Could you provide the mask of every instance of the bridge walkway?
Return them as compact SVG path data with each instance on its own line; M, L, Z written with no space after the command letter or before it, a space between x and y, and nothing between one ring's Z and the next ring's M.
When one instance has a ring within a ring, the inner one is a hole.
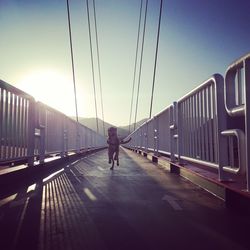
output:
M52 175L38 181L32 186L24 187L11 196L0 201L0 243L1 249L25 249L54 250L65 249L69 250L78 249L102 250L155 249L219 249L250 249L248 233L250 228L249 215L238 214L225 208L223 201L196 186L179 176L166 172L153 164L147 159L125 149L121 149L120 158L120 165L111 171L107 159L107 151L104 150L88 156L71 164Z

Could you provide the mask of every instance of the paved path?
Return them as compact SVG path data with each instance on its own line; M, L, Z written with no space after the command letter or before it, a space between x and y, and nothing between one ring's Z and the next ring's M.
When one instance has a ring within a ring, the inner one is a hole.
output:
M75 249L112 250L149 249L156 250L167 249L171 250L180 249L228 249L250 249L249 236L250 223L249 217L231 212L224 208L224 203L212 195L202 190L180 177L160 169L144 158L126 150L121 150L120 159L120 166L111 171L107 162L107 151L102 151L94 154L72 164L49 178L38 181L35 186L26 187L0 202L0 249L8 249L71 250Z

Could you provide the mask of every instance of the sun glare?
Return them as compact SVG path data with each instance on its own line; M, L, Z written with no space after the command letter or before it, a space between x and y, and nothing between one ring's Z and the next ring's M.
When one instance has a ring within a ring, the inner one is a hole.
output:
M68 115L75 115L74 99L74 95L72 81L69 77L58 72L50 70L42 70L40 71L34 71L30 73L23 77L19 83L17 83L17 87L28 93L34 97L38 101L40 101Z

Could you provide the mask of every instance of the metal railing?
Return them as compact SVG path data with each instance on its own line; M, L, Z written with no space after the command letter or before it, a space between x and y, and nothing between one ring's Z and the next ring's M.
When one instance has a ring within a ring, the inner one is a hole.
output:
M178 138L178 152L180 164L182 159L215 168L219 168L219 179L223 181L224 177L222 169L227 162L225 157L227 153L226 150L226 139L220 134L226 127L226 115L224 102L223 81L223 77L217 73L210 78L177 102L177 110L178 116L177 120Z
M84 150L99 149L97 148L106 147L106 138L99 134L68 117L64 114L40 102L36 102L33 97L22 91L1 80L0 81L0 138L1 142L0 147L0 165L10 165L21 161L30 165L34 164L35 158L44 163L45 158L52 155L60 155L62 158L70 153L78 153Z
M238 167L232 167L225 166L223 169L237 174L246 174L247 190L250 190L250 53L237 60L229 66L226 72L225 79L225 105L227 112L229 116L227 130L223 132L224 136L228 137L229 149L231 153L229 156L229 161L231 165L235 165L234 162L238 160Z
M229 66L226 72L225 79L219 74L215 74L189 93L143 124L129 135L132 139L127 147L137 150L153 151L155 155L163 154L170 157L171 161L177 161L181 164L185 164L185 162L191 162L201 166L211 167L218 170L218 179L222 181L227 179L236 174L241 176L243 182L246 182L246 189L250 191L250 93L250 54L248 54Z
M11 161L27 159L30 163L32 160L32 149L34 146L34 142L31 138L33 134L34 128L34 113L35 101L33 97L18 89L0 80L0 141L1 139L0 156L1 162L11 162Z

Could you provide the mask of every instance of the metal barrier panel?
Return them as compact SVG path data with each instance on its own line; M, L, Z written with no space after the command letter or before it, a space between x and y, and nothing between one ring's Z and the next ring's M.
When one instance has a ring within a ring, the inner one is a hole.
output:
M77 145L78 135L78 126L77 122L69 118L67 118L66 121L67 141L68 139L68 151L77 151L78 149Z
M134 133L134 139L133 137L134 143L134 148L136 149L138 146L138 141L137 143L138 139L138 130L139 132L138 128Z
M86 134L87 144L87 148L92 148L92 143L91 130L88 128L87 127Z
M139 147L140 143L139 145L140 138L139 134L140 132L140 128L138 128L135 133L135 148L139 148Z
M94 134L96 134L91 130L90 129L91 141L91 147L94 148L95 146L95 138Z
M142 149L147 150L147 124L143 124L140 128L140 145Z
M134 145L135 149L139 148L139 128L137 128L137 129L134 133Z
M191 161L212 167L218 168L219 166L222 170L222 165L225 164L225 160L220 153L223 148L222 143L225 148L225 142L219 133L225 128L226 119L225 112L225 108L223 100L223 79L221 75L216 74L198 87L182 98L177 102L178 108L178 124L179 156L183 159ZM218 160L223 158L223 163Z
M45 152L46 154L53 153L57 153L62 151L63 142L64 136L64 126L63 128L64 122L63 123L64 117L65 116L60 113L55 111L56 110L47 109L46 112L46 126L45 130L46 136L46 141L45 146L46 144Z
M35 132L34 123L34 108L35 102L33 97L22 91L12 86L1 80L0 81L0 138L1 142L0 147L0 163L5 163L12 162L25 159L32 161L32 157L34 152L34 140L32 140Z
M78 131L79 129L78 133L79 131L79 146L80 150L85 149L86 147L85 143L86 141L86 131L85 126L81 125L80 127L79 125Z
M102 147L106 147L107 146L107 142L106 138L102 135L99 135L98 142L99 146Z
M37 136L39 143L38 142L39 147L38 154L41 160L44 160L45 156L52 154L58 153L62 156L64 156L69 152L79 152L84 149L103 146L104 144L104 137L96 134L96 133L83 125L78 123L72 119L66 116L62 113L42 103L37 104L38 119L37 126L38 134ZM100 144L97 140L98 135L100 138Z
M154 121L154 119L152 119L147 122L148 130L147 128L148 134L147 132L148 144L148 150L153 151L154 151L155 146L154 135L155 129L154 124L155 126Z
M131 140L127 145L128 148L134 149L136 144L136 132L135 131L133 132L128 136L131 137ZM126 138L125 139L125 140L129 138L128 137Z
M92 132L93 143L93 147L96 148L97 146L97 139L96 134L93 130Z
M140 144L141 140L140 137L141 131L140 127L139 127L136 132L136 145L135 143L136 148L140 148Z
M156 116L158 120L158 127L159 125L158 132L158 138L159 152L162 153L169 155L170 155L170 126L169 128L170 120L170 108L168 108L164 110L164 111L157 115Z
M64 147L65 142L63 141L67 138L65 138L65 115L62 113L40 102L37 103L38 120L37 129L41 130L40 131L40 140L40 151L39 155L43 155L44 153L44 156L52 154L60 153L67 150L68 149ZM44 149L43 147L44 144Z
M170 151L170 157L172 162L176 161L176 160L178 157L178 138L177 121L177 102L174 102L169 108L169 121L170 137L169 141Z
M231 151L229 165L224 167L224 170L234 173L239 173L243 174L246 173L247 190L250 191L250 144L250 90L250 53L233 62L228 68L226 72L225 81L225 103L227 112L230 117L228 126L228 130L223 133L228 139L229 150ZM238 166L235 166L235 159L238 163Z
M107 143L105 139L102 135L98 134L96 134L96 140L97 148L103 147L107 146Z
M85 133L84 138L85 136L85 141L84 146L85 144L85 149L88 149L89 145L89 140L88 133L88 129L89 128L85 127Z
M106 138L105 137L101 135L81 124L79 124L79 133L80 149L94 148L98 148L107 146Z
M93 141L92 134L90 129L88 129L88 148L92 148L93 146Z
M158 155L159 147L159 121L158 117L154 117L153 121L154 125L154 135L153 133L154 137L154 154L157 155Z

